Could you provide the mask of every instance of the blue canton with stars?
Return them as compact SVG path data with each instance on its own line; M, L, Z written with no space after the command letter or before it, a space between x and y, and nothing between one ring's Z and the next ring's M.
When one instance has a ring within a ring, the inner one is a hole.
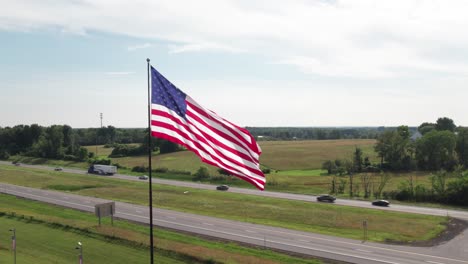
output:
M187 106L185 100L186 94L180 90L176 87L163 76L155 69L151 66L151 88L152 86L151 99L152 103L162 105L172 110L185 119L185 117Z

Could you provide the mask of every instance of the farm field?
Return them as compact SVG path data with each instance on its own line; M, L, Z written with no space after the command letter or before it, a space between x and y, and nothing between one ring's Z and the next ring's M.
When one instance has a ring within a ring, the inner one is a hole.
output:
M74 249L78 241L82 242L85 263L149 263L149 246L148 227L121 220L115 220L112 227L108 218L103 218L101 226L97 226L96 217L91 214L63 208L39 202L20 199L13 196L0 194L0 225L5 228L0 229L0 257L1 263L13 263L13 253L11 249L10 233L9 228L15 228L17 237L17 257L18 263L77 263L78 251ZM322 262L309 258L298 258L266 250L240 246L234 243L227 243L208 240L162 229L155 228L155 240L156 244L155 257L156 263L201 263L243 263L278 264L282 263L317 264Z
M158 207L181 211L255 223L357 239L361 238L360 222L365 218L369 220L369 240L381 242L388 240L405 241L428 240L438 235L445 227L447 218L376 210L278 199L207 190L192 189L162 185L156 185L154 189L154 198ZM141 204L147 204L147 182L131 182L90 175L82 175L9 166L0 166L0 181L13 184L37 188L72 192L78 194Z
M320 169L323 162L327 160L344 159L350 159L356 146L361 148L364 156L368 156L373 161L378 161L377 157L373 150L373 147L376 141L371 139L354 139L350 140L319 140L297 141L262 141L258 142L263 151L260 159L261 165L278 171L289 170L303 170ZM153 156L152 162L154 167L164 167L173 170L182 170L194 172L201 166L204 165L196 155L189 151L183 151L179 152ZM148 160L147 156L141 156L137 157L133 157L113 158L112 161L126 167L131 168L135 166L147 166ZM99 146L97 148L99 156L109 155L112 149ZM97 146L87 146L88 151L95 152ZM215 168L212 172L216 172Z
M263 165L272 169L271 174L266 174L267 182L266 190L306 194L318 194L330 192L330 184L333 176L328 176L325 171L320 169L323 162L329 160L350 158L356 146L363 150L364 156L368 156L373 163L379 161L373 150L375 140L349 139L351 140L320 140L298 141L259 141L263 151L260 161ZM174 171L194 173L202 166L206 166L212 176L219 175L217 168L202 163L196 155L189 151L182 151L173 153L152 156L153 169L160 168L166 168L171 171L167 173L153 173L153 176L167 179L191 181L193 176L189 174L182 174ZM412 178L414 184L430 185L429 173L423 172L414 172L410 173L390 173L390 179L383 191L397 190L398 186ZM148 161L146 156L113 158L111 163L117 163L127 168L119 168L119 173L134 175L141 175L147 173L137 173L130 170L135 166L147 166ZM86 163L79 163L67 161L58 161L24 157L14 157L24 163L74 167L85 169L90 165ZM215 184L226 184L240 187L253 188L250 184L233 177L218 177L203 181ZM99 156L106 157L113 150L100 145L98 146L88 146L89 151L98 151ZM362 197L361 175L357 174L354 178L358 198ZM377 173L368 173L372 178L373 188L377 188L381 175ZM342 197L348 197L348 188L346 188ZM347 177L340 178L349 181Z

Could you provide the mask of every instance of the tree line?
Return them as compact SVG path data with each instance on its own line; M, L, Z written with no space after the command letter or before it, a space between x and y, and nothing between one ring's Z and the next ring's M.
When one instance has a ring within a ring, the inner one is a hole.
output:
M434 123L426 122L420 125L415 133L410 132L409 126L400 126L396 128L383 131L377 138L374 149L380 160L372 163L369 158L364 156L360 148L356 147L350 159L325 161L322 165L322 169L327 170L329 175L333 175L330 185L330 193L343 194L347 188L351 197L358 195L362 191L365 198L372 196L378 198L382 197L403 200L410 200L464 205L468 205L468 197L466 193L468 189L468 172L464 172L468 166L468 127L457 127L452 119L444 117L439 119ZM402 183L397 190L385 192L383 190L390 177L387 172L416 171L431 171L429 188L422 184L415 184L412 174L408 174L408 180ZM354 184L356 175L361 178L358 185ZM381 172L376 174L370 172Z
M381 127L351 127L335 128L331 127L329 128L325 127L321 128L313 127L247 127L246 129L258 140L322 140L345 139L375 139L384 131L389 128ZM414 130L417 128L412 128L410 129Z
M120 156L143 155L148 153L148 130L135 128L121 129L111 126L99 128L85 128L74 129L67 125L53 125L48 127L44 127L36 124L30 125L19 125L12 127L0 128L0 159L7 159L12 155L21 155L44 158L83 161L94 158L94 154L82 146L91 145L104 145L114 148L111 156L116 157ZM162 139L152 139L152 143L151 147L152 151L160 151L160 153L167 153L181 150L180 146ZM134 146L125 145L129 143L138 143Z

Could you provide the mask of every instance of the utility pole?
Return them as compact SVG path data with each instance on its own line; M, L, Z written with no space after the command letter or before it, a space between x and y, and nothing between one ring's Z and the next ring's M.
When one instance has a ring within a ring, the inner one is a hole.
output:
M80 242L78 242L78 246L74 249L80 250L79 257L79 264L83 264L83 254L82 243Z
M103 126L102 122L103 118L103 113L100 113L101 125L101 129Z
M13 232L12 241L12 249L14 253L14 264L16 264L16 229L15 228L8 230Z

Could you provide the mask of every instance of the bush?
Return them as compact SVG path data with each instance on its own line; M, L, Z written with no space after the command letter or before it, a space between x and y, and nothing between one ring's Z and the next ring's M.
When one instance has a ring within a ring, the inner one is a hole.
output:
M193 180L196 181L207 179L209 178L209 172L207 167L203 166L201 166L194 175Z
M69 161L76 161L79 159L74 155L64 155L63 159Z
M153 170L154 172L163 173L167 173L169 171L168 168L164 167L160 167L158 168L157 168Z
M89 163L94 164L109 165L111 164L111 160L110 159L106 159L104 158L102 159L88 159Z
M10 158L10 154L5 150L0 150L0 159L3 160L8 160Z
M271 169L269 168L263 168L262 171L264 174L269 174L271 171Z
M147 172L149 171L148 167L142 166L136 166L132 168L132 172Z

